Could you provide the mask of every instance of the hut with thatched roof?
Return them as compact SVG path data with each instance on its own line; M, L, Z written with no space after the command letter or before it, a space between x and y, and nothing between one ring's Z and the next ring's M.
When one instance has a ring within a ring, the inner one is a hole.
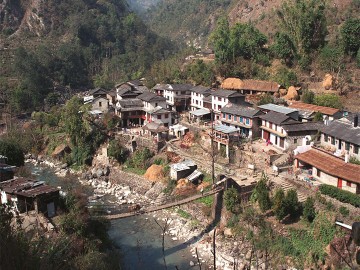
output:
M254 80L242 80L238 78L227 78L222 82L221 87L222 89L233 90L237 91L243 94L247 94L268 93L273 94L277 92L278 92L281 87L278 83L270 81Z

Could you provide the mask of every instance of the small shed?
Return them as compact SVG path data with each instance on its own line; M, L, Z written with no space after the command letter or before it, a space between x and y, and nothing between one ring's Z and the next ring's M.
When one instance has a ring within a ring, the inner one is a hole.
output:
M172 164L170 166L170 178L174 180L177 180L188 177L189 176L197 169L197 165L191 160L189 159L178 163Z
M42 181L38 181L24 178L17 178L1 182L0 182L1 204L10 204L12 208L19 213L23 213L34 210L38 213L40 212L44 214L49 217L55 216L59 198L59 190L53 187L46 184Z
M189 130L189 128L185 126L178 124L174 125L173 125L169 127L170 133L172 135L177 137L178 138L179 138L185 135Z

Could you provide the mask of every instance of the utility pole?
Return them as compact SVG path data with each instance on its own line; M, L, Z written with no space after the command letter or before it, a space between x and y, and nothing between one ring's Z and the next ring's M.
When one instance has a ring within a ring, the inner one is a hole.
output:
M212 108L211 111L211 136L210 134L211 142L211 148L212 166L212 183L214 186L215 182L215 161L214 144L214 112Z

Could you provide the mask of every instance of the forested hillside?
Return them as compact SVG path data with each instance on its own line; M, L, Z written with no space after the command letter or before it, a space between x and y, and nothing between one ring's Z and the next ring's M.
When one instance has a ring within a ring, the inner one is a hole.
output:
M90 0L52 0L46 1L32 0L30 1L7 1L0 5L0 28L1 32L0 53L1 60L0 77L2 93L7 90L11 91L9 99L17 110L34 109L41 105L43 100L57 84L73 88L80 88L97 86L112 87L114 82L141 77L154 61L163 59L175 49L165 38L160 38L148 29L137 15L130 12L125 0L98 1Z

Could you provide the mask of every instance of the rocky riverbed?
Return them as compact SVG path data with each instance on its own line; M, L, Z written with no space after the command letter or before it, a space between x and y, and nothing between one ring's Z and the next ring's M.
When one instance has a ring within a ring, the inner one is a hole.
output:
M93 189L93 195L89 196L89 200L94 202L101 201L106 197L109 203L120 206L125 206L134 204L145 205L152 205L160 203L166 195L162 192L165 187L161 182L153 183L137 175L124 172L120 168L108 165L98 165L85 172L80 173L70 170L66 165L45 160L29 159L26 161L38 165L43 165L51 167L59 177L65 177L71 175L76 175L80 183ZM190 203L190 204L168 210L159 211L143 217L143 221L154 219L160 224L168 223L168 228L165 233L172 241L182 243L183 248L189 249L191 253L192 259L188 259L188 266L194 266L199 262L204 266L203 269L211 269L213 264L212 247L214 229L210 226L211 220L202 212L199 203ZM249 260L252 256L249 245L243 241L234 240L231 230L224 228L221 229L217 228L216 235L216 261L217 269L234 269L234 264L236 264L236 269L246 269ZM258 257L260 266L259 269L264 269L263 254L259 252ZM178 213L182 211L188 213L193 217L185 218ZM161 231L157 237L161 238Z

